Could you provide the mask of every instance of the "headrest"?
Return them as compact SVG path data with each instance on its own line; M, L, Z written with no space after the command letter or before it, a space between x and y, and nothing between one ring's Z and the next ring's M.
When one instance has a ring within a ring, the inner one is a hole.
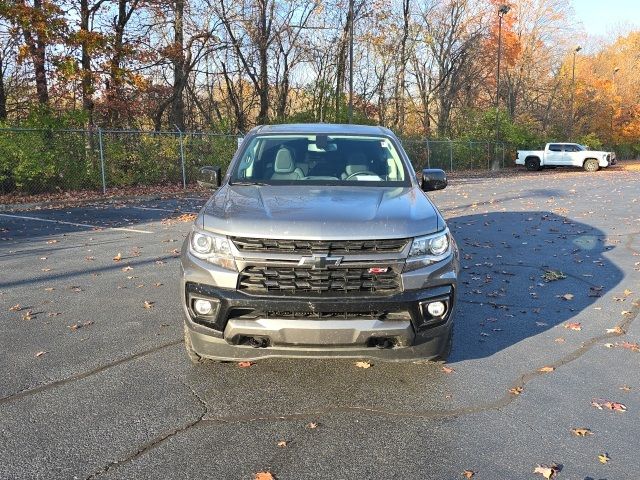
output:
M295 167L292 155L289 149L285 147L280 147L276 155L274 166L274 173L290 173L294 171Z

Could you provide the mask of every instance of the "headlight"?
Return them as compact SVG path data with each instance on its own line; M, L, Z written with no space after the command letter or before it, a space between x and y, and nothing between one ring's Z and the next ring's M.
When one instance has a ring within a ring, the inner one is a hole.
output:
M213 241L212 237L208 235L202 233L194 232L192 238L192 242L191 242L194 253L204 255L212 253Z
M448 229L443 232L431 235L414 238L409 253L404 269L406 273L444 260L450 256L451 252L451 242Z
M440 257L447 253L449 249L449 234L447 230L445 232L434 235L414 238L409 254L409 257L420 257L425 256Z
M205 260L227 269L236 270L235 262L232 256L229 241L226 237L199 230L194 230L191 234L189 245L191 253L198 258Z

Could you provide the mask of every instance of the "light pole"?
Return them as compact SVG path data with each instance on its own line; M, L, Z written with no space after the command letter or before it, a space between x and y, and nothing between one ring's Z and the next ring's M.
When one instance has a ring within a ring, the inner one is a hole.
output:
M494 157L492 166L492 170L498 170L500 165L497 156L497 148L499 140L499 135L500 131L499 126L499 105L500 83L500 74L501 52L501 41L502 19L509 11L511 7L503 4L498 9L499 24L498 47L497 57L496 92L496 103L495 107L496 111L496 136L494 152Z
M619 67L615 67L612 73L612 99L611 114L610 131L610 135L611 149L613 149L614 137L614 124L615 104L615 100L614 96L615 92L615 77L617 73L620 69Z
M569 136L569 140L571 141L573 140L574 120L574 106L575 84L575 70L576 56L578 52L582 49L581 46L578 46L574 49L573 54L572 79L571 94L571 112L570 121Z
M349 36L349 94L348 117L348 122L350 125L353 121L353 44L354 22L354 0L349 0L349 17L350 21Z

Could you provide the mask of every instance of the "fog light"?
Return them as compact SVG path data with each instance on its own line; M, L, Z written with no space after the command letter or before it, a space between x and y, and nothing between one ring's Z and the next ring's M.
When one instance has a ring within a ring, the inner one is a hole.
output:
M201 299L196 299L194 303L194 310L200 315L207 315L211 314L213 310L213 306L211 302L207 300Z
M440 301L436 301L438 302L432 302L427 305L427 310L430 315L434 317L439 317L443 315L445 313L446 307L444 303Z

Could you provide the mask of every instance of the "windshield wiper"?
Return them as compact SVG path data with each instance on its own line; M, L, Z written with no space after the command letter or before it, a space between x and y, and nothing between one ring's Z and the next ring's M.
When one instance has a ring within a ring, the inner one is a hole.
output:
M268 185L267 183L258 181L233 181L235 182L230 182L229 185L233 186L237 185L242 186L251 186L255 185L260 186Z

